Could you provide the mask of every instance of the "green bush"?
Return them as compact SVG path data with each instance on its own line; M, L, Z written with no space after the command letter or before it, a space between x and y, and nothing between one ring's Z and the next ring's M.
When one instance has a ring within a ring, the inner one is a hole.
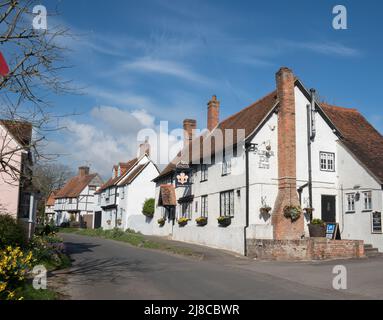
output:
M8 215L0 215L0 248L3 248L7 246L20 247L24 247L27 241L26 237L26 233L23 227L12 216L7 214Z
M325 223L323 220L319 219L313 219L311 222L311 224L316 225L324 225Z
M148 217L153 217L154 214L155 200L154 198L150 198L146 200L145 200L142 211L143 214Z

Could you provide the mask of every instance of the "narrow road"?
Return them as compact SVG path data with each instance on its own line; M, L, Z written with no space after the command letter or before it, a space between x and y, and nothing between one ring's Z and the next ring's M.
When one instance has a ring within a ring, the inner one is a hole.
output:
M358 299L366 297L331 289L331 271L328 275L328 287L321 288L314 285L307 285L298 280L290 280L280 272L288 266L276 269L275 275L270 273L271 268L266 264L228 254L213 254L219 251L212 250L211 258L202 260L173 255L165 252L133 247L128 244L115 241L69 234L63 236L68 251L73 261L72 267L68 270L56 272L51 281L55 281L56 277L64 277L66 281L59 290L71 299L164 299L168 300L181 299L221 299L225 300L242 299ZM281 265L277 263L271 263L274 269Z

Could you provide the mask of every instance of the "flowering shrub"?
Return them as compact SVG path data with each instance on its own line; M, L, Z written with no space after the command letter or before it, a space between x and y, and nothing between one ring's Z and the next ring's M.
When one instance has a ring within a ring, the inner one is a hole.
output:
M161 218L157 220L157 223L161 226L163 226L165 224L166 220L163 218Z
M0 250L0 300L9 300L22 299L22 297L18 297L16 293L16 289L20 287L24 284L27 273L31 269L34 262L33 256L31 251L27 252L23 252L19 247L14 247L9 246L5 248Z

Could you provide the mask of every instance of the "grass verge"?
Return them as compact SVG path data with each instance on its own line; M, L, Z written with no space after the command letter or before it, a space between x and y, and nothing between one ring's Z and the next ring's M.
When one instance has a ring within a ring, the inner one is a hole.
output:
M39 290L34 289L32 285L32 284L27 283L29 284L25 284L22 288L18 290L19 295L22 296L24 300L57 300L59 299L59 295L54 291L49 289Z
M124 232L124 231L117 229L110 230L94 229L85 229L65 228L61 228L59 232L64 233L69 233L87 236L96 237L124 242L128 243L134 246L143 248L159 250L166 251L171 253L185 256L202 258L202 254L194 251L191 249L179 246L171 245L167 244L163 242L158 242L148 239L146 239L144 235L128 230Z

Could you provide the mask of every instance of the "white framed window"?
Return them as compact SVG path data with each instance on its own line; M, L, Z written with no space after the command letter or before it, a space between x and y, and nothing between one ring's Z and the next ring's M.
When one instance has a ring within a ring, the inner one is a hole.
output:
M335 170L335 155L334 153L326 152L320 152L320 170L323 171L327 171L334 172Z
M195 212L198 213L198 201L195 201Z
M209 180L208 179L208 168L207 164L201 164L201 182Z
M192 202L185 202L179 205L181 210L180 215L185 218L192 219Z
M355 194L353 193L351 193L346 195L347 199L347 212L354 212L355 210Z
M206 195L207 196L202 196L201 199L201 214L199 214L203 217L208 217L208 196Z
M226 216L233 217L234 215L234 190L230 190L232 191L221 192L220 195L220 209L221 207L220 214L222 216Z
M365 191L367 192L363 192L363 210L366 211L371 211L372 209L372 192L370 191Z
M101 196L99 193L98 198L98 205L102 204L101 203Z
M231 172L231 159L228 159L228 161L225 157L223 160L222 167L222 175L229 175Z
M96 186L89 186L89 191L95 191L96 190Z

